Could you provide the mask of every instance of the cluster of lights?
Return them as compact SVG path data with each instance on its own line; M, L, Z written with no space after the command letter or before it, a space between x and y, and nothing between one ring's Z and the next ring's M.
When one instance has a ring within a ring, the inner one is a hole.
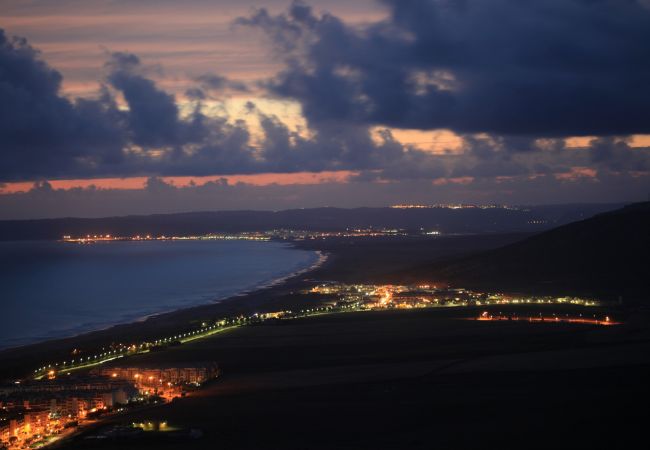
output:
M405 236L411 234L406 230L394 228L374 228L350 228L343 231L315 231L284 229L265 231L233 233L212 233L204 235L174 236L161 235L157 236L151 234L127 236L116 236L108 234L88 234L77 237L70 235L63 235L61 241L71 243L89 244L101 242L130 241L177 241L200 240L236 240L259 241L269 241L274 239L289 240L295 240L337 238L364 237ZM439 235L440 231L433 230L420 234L429 235Z
M89 234L79 237L74 237L71 235L66 235L62 236L62 242L81 243L109 242L118 241L150 241L161 240L165 241L170 240L244 240L267 241L271 239L271 237L258 233L224 234L219 233L217 234L212 234L192 236L165 236L167 235L154 236L150 234L129 236L113 236L109 234Z
M521 209L513 206L492 204L494 205L459 204L433 204L429 205L421 204L397 204L390 207L396 209L498 209L519 210Z
M576 323L607 326L618 325L621 323L612 320L608 315L602 318L598 318L595 314L590 317L586 317L579 313L577 316L566 314L562 316L555 313L549 316L545 316L541 314L529 316L523 315L506 314L500 313L492 314L487 311L483 311L477 318L470 320L489 321L522 321L542 323Z
M254 320L262 320L283 317L293 313L290 311L283 311L278 313L254 314L248 317L240 316L220 320L211 325L203 322L200 329L170 336L139 344L126 345L120 344L118 349L99 353L91 356L45 365L33 371L35 380L45 377L54 378L58 371L68 371L99 365L114 359L149 351L152 347L172 343L177 341L185 342L209 336L226 328L244 325ZM331 310L330 306L320 308L312 308L300 311L297 315L320 313Z
M40 379L44 376L52 377L56 374L56 370L69 371L101 364L115 359L134 354L146 352L153 346L162 345L178 341L185 342L202 337L205 337L223 329L228 325L236 326L243 324L252 319L261 317L257 313L248 318L239 317L217 321L214 325L209 325L204 322L201 329L178 334L155 340L155 341L129 345L120 344L118 349L113 350L100 353L90 356L63 362L50 364L40 367L33 372L36 379Z
M436 297L437 287L432 285L410 286L376 285L355 285L336 284L317 286L306 292L325 294L342 295L344 301L337 304L301 310L296 312L282 311L277 313L253 314L247 317L239 316L219 320L211 324L203 322L200 329L185 332L138 344L119 344L116 348L90 356L46 365L34 370L34 378L39 379L46 377L51 379L56 377L57 372L67 371L99 365L114 359L149 351L153 347L162 346L176 342L185 342L206 337L230 327L246 325L254 321L262 321L267 319L301 317L316 314L355 310L360 311L378 308L401 308L480 305L527 304L569 304L587 306L597 306L597 301L569 297L551 298L512 298L497 294L481 294L461 289L445 289L446 293L457 294L442 301ZM418 294L408 301L394 295L417 290L429 292L434 297L428 298ZM458 297L462 294L468 298ZM417 300L417 304L412 303Z

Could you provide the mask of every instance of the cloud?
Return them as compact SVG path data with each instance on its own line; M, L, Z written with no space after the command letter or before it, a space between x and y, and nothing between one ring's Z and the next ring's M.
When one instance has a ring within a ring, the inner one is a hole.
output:
M194 78L195 82L199 83L199 87L193 87L186 90L185 94L188 98L196 100L204 100L209 98L211 93L216 93L217 95L221 95L225 92L235 92L244 93L251 92L245 83L227 78L223 76L211 73L207 73Z
M245 122L224 117L207 117L202 113L200 101L189 116L182 117L174 97L158 87L154 81L146 76L146 69L136 55L122 52L110 54L105 66L107 74L98 99L67 100L60 92L61 75L40 59L38 53L23 40L5 40L1 62L3 118L1 136L7 144L2 150L3 165L0 179L16 180L33 178L147 175L199 175L379 168L403 156L400 144L389 138L376 144L367 128L336 123L323 123L313 130L313 137L307 138L292 131L276 117L259 111L251 101L246 109L256 116L264 133L260 140L260 149L253 147L250 132ZM213 76L202 80L215 86L220 78ZM128 109L118 108L118 97L122 97Z
M94 164L110 163L120 160L122 147L124 143L119 114L110 98L102 94L97 100L80 100L74 103L60 94L62 76L40 59L38 51L31 47L25 39L8 37L0 29L0 179L11 180L25 177L56 176L81 171Z
M61 93L62 74L49 66L26 40L0 35L0 181L143 176L150 177L145 192L173 195L181 191L160 181L157 177L336 171L357 171L356 183L403 184L404 188L433 185L454 187L452 180L461 179L496 187L488 180L507 177L523 180L565 174L568 181L574 173L593 174L600 180L635 179L625 186L639 186L650 171L650 148L632 148L624 134L607 137L607 128L584 149L568 149L561 138L554 137L552 122L539 115L538 132L497 133L512 122L510 105L520 100L512 93L498 101L485 80L497 81L526 67L521 79L532 86L543 81L537 71L552 75L556 68L535 67L525 52L519 61L508 46L482 56L478 39L459 23L458 30L470 33L457 43L446 22L428 31L423 22L447 18L472 24L479 16L488 21L490 12L468 0L465 5L453 1L385 3L392 9L389 19L358 30L329 14L316 15L309 6L295 2L287 13L274 16L261 9L238 23L263 28L284 61L285 69L265 83L270 93L283 99L298 98L308 119L308 129L297 131L250 100L245 103L246 121L228 116L224 108L220 116L207 115L203 104L223 100L224 92L238 89L236 82L211 72L195 79L188 92L190 110L186 109L151 76L152 70L136 55L125 52L110 53L95 97L70 99ZM468 121L456 130L479 129L467 123L503 123L489 128L490 133L460 132L463 144L458 152L437 155L398 141L388 127L374 127L378 123L413 127L438 126L448 120ZM538 5L542 18L561 7L553 0L543 7L531 0L514 7L524 9L519 18L538 17L526 9ZM633 125L642 114L624 92L616 99L629 113L615 119L629 118ZM588 118L561 108L555 111L568 129ZM456 116L443 108L460 104L472 111ZM601 70L598 62L583 63L585 76ZM493 97L489 114L479 114L484 96ZM536 122L530 111L517 111L516 120ZM622 73L612 55L611 70L605 78ZM635 49L627 49L623 59L633 66ZM595 8L615 8L606 0L591 2ZM573 78L574 62L566 61L567 77ZM576 12L582 11L576 0L566 0ZM497 11L509 2L496 0ZM646 82L636 94L643 99ZM602 94L605 84L592 83ZM522 51L527 47L522 43L511 44ZM532 91L516 91L523 99ZM499 68L491 66L492 60L501 61ZM460 53L449 52L449 47L458 47ZM544 83L553 83L557 77L551 76ZM611 114L594 110L589 114ZM44 183L37 192L48 190ZM605 95L600 101L615 99ZM616 129L614 120L607 126Z
M590 142L589 151L592 163L599 167L604 167L610 170L619 172L623 171L644 172L650 171L650 148L646 147L638 148L632 148L629 144L628 140L604 137L595 139Z
M450 129L460 133L481 133L537 136L620 135L650 132L650 53L646 43L650 41L650 11L639 2L632 0L492 0L382 0L390 14L387 19L360 30L327 13L317 14L303 2L294 2L286 13L272 16L265 8L237 20L238 24L261 29L272 43L276 57L284 61L284 68L265 84L275 95L297 99L310 123L335 120L412 129Z
M140 74L140 60L136 55L125 53L112 53L106 67L110 70L107 79L112 87L120 91L128 106L128 110L125 114L131 141L136 145L147 147L154 147L177 146L201 137L188 134L189 129L179 117L179 111L173 96L159 89L154 82ZM200 134L202 130L196 129Z
M105 66L107 74L94 99L68 99L60 91L62 75L42 60L39 53L23 38L8 38L0 29L0 180L11 181L45 178L87 178L99 176L121 176L157 174L190 175L222 173L250 173L258 170L248 130L242 122L229 123L226 117L205 117L198 105L188 117L182 117L174 97L159 88L153 80L145 76L146 71L138 57L129 53L112 53ZM118 108L118 95L123 98L128 109Z
M228 89L241 92L248 92L249 90L246 84L217 74L207 73L209 74L204 74L196 78L196 81L200 82L203 88L207 90L221 91L222 90Z

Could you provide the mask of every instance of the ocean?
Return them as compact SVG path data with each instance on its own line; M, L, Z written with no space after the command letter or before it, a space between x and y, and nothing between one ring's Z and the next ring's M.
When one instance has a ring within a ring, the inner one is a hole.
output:
M317 253L293 248L287 244L272 242L198 240L194 241L165 241L109 242L90 244L79 244L48 241L0 242L0 348L12 347L104 328L114 324L129 322L154 314L208 303L260 287L304 269L316 263L319 257Z

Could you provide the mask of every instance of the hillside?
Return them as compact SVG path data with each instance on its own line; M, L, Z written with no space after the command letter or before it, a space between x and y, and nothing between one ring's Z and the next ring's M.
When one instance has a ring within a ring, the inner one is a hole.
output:
M435 229L447 233L485 233L537 232L617 207L610 204L585 204L581 205L556 205L513 209L499 208L473 208L455 209L439 207L419 209L369 208L312 208L277 211L218 211L97 218L65 218L30 220L10 220L0 221L0 240L51 239L60 239L62 235L107 234L125 236L138 234L173 235L204 234L214 232L234 232L267 230L283 228L314 230L343 230L347 228L386 227L412 230Z
M650 202L636 204L556 228L503 247L464 257L415 268L408 272L408 277L414 279L434 279L460 286L529 292L572 293L615 298L637 299L646 296L650 283Z

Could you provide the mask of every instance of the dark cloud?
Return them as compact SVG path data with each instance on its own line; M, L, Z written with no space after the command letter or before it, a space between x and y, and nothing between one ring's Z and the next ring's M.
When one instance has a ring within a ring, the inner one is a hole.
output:
M632 171L633 172L646 172L650 171L650 148L632 148L627 139L603 138L596 138L590 142L589 151L592 163L598 167L604 167L611 171L622 172Z
M120 127L120 115L109 97L102 94L98 100L82 100L72 102L60 94L62 76L40 59L38 52L23 39L7 37L0 29L0 179L10 180L28 177L57 176L77 171L82 171L97 164L110 164L121 159L121 152L124 142Z
M188 89L185 93L190 99L199 100L204 100L210 97L210 93L214 93L221 95L225 92L229 91L240 92L249 92L249 88L245 83L233 80L223 76L209 73L199 76L194 79L200 86Z
M312 137L304 137L291 130L275 116L263 113L250 101L246 106L248 113L256 115L263 131L258 148L253 147L250 132L245 122L224 117L206 117L201 111L201 94L195 93L197 104L192 114L182 117L174 97L158 87L154 81L146 76L147 71L137 56L129 53L112 53L106 65L106 83L97 99L80 99L73 103L59 93L61 78L60 74L47 66L24 40L8 41L3 52L2 67L8 68L1 99L5 108L2 133L12 145L2 150L2 157L7 160L0 177L6 180L38 178L146 175L200 175L337 170L380 169L392 164L400 164L401 158L411 159L416 150L408 152L385 131L379 141L373 139L368 128L336 122L321 122L311 130ZM225 80L217 76L202 79L203 85L210 84L216 89ZM118 108L116 99L122 97L128 109ZM10 113L11 108L24 112L28 117Z
M637 61L642 49L621 47L630 37L645 33L636 25L646 17L641 14L621 36L606 12L619 11L612 2L567 0L563 8L558 1L493 2L495 13L477 1L387 2L391 18L358 31L330 14L317 15L305 4L294 3L286 14L272 16L263 9L238 22L263 28L274 42L286 69L265 84L274 96L299 99L310 128L299 133L249 100L245 106L247 120L258 120L262 135L253 137L248 123L225 115L217 117L203 114L206 99L222 100L224 93L246 87L213 73L199 77L187 91L191 112L182 113L175 97L161 88L150 76L151 70L135 54L110 53L96 97L70 100L61 93L61 74L47 65L27 41L0 35L0 181L144 175L150 177L145 190L153 198L208 198L213 194L230 207L224 196L232 194L249 200L265 198L279 208L284 198L293 198L288 187L273 187L275 197L262 196L259 189L229 186L225 181L188 189L170 186L156 177L335 171L355 171L352 186L363 186L367 196L328 184L305 188L304 200L312 206L341 194L361 205L387 201L374 195L423 201L419 193L407 191L435 185L465 196L500 195L498 179L515 179L510 186L531 194L524 181L546 179L552 190L614 183L624 187L613 191L623 196L647 183L650 166L650 148L632 148L622 129L641 131L648 86L637 78L647 73L648 63ZM374 124L429 128L447 126L462 131L463 145L458 151L435 154L398 142L390 131ZM561 39L568 39L567 31L552 20L565 20L569 10L575 15L575 27L599 43L587 47L581 61L574 61L588 42L582 34L567 44L561 55L542 55L552 27ZM20 199L49 198L124 198L119 194L73 190L65 195L44 182ZM577 134L586 122L602 128L586 149L569 149L555 134ZM582 104L565 82L576 83L579 72L583 85L600 93L598 99L584 97ZM593 20L596 9L609 34L602 36L582 21ZM518 20L530 21L539 43L525 29L520 42L512 38L513 29L524 28ZM568 184L578 167L598 174L577 184ZM621 20L637 8L631 0L620 8ZM504 24L499 36L492 21L498 11ZM475 190L450 180L470 179ZM602 54L611 47L624 53L617 55ZM557 92L566 92L562 107L557 101ZM597 107L595 102L610 102L609 109ZM372 191L370 184L393 186ZM472 29L488 33L480 40ZM616 129L618 137L606 137ZM506 5L519 13L506 12ZM540 102L529 102L534 94Z
M425 129L447 128L463 133L481 132L537 136L616 135L650 132L650 35L650 10L636 0L448 0L381 0L389 11L389 18L361 30L348 26L338 18L326 13L318 16L308 5L295 1L287 13L273 16L263 8L236 22L262 29L274 44L277 57L283 59L286 67L266 84L276 95L298 99L311 123L327 120L343 120L366 124Z
M105 66L110 70L107 79L111 86L121 92L128 106L128 112L125 113L131 140L134 144L144 147L155 147L178 146L186 143L200 141L205 131L200 126L201 122L199 117L197 122L187 122L180 119L177 105L174 97L157 87L154 81L143 76L139 70L141 66L139 59L136 55L124 53L113 53Z
M340 122L320 122L311 128L311 136L307 138L291 130L276 117L257 111L264 135L259 155L265 163L263 169L270 172L278 172L354 170L369 171L378 177L382 175L393 179L406 178L436 178L444 175L444 170L437 158L426 152L402 144L395 139L388 129L380 129L375 137L369 128Z
M199 104L187 117L181 117L175 98L158 87L155 82L145 76L145 69L136 55L125 53L112 53L106 65L106 84L100 87L97 98L69 100L60 91L62 76L43 61L38 52L22 38L8 38L0 29L0 180L7 181L41 178L85 178L99 176L124 176L149 174L192 175L223 173L250 173L258 170L248 130L242 122L229 123L223 118L209 118L203 115ZM118 107L117 95L122 97L129 108L125 110Z
M205 74L195 78L205 90L222 91L227 89L242 92L248 92L249 90L245 83L233 80L223 76L215 74Z

